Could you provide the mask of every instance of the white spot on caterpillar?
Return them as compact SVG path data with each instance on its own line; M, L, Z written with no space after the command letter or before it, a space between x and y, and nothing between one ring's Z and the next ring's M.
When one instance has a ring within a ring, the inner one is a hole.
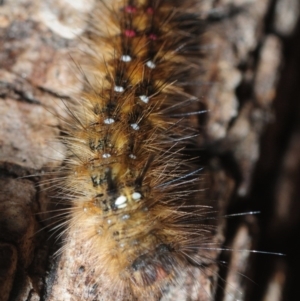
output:
M123 220L127 220L131 217L130 216L129 214L125 214L120 218Z
M149 102L149 97L145 95L140 95L139 97L142 102L147 103Z
M130 62L132 60L131 56L127 55L122 55L121 58L122 61L125 62Z
M156 65L155 63L151 61L147 61L146 64L148 68L153 69L157 66Z
M107 124L111 124L115 122L116 121L112 118L108 118L104 120L104 123Z
M101 156L104 158L108 158L112 156L108 153L106 153Z
M138 124L134 123L130 125L132 126L131 127L135 130L139 130L139 128L140 128Z
M124 92L124 88L121 86L115 86L114 89L115 92L119 92L120 93Z
M115 200L115 204L118 208L122 208L126 207L127 197L122 195L120 196Z
M107 221L108 224L111 224L112 222L109 218Z
M129 157L132 159L136 159L137 158L134 154L130 154Z
M131 195L133 200L138 201L141 199L141 194L139 192L135 192Z

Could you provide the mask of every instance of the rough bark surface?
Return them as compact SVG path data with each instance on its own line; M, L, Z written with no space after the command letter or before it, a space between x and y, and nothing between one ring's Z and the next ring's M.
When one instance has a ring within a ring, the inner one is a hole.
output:
M202 15L208 22L207 38L206 77L201 82L203 104L209 111L203 120L197 120L202 132L198 140L201 162L205 167L204 183L206 203L217 211L215 240L224 242L224 248L231 248L230 252L215 251L216 264L187 272L184 289L171 291L162 301L182 300L243 300L272 301L300 299L297 280L300 268L299 249L297 242L300 225L299 185L300 175L300 23L299 18L300 4L297 0L199 0ZM51 214L47 212L50 199L46 183L38 185L44 171L50 170L60 165L64 156L64 147L58 142L53 142L60 133L60 121L57 115L62 115L71 96L82 88L82 82L73 60L80 65L82 59L79 53L70 55L80 42L80 36L85 30L87 16L93 7L93 1L76 1L76 6L65 0L55 1L5 0L0 2L0 301L28 301L47 300L56 276L55 267L64 265L53 254L57 245L47 227L52 225ZM259 255L238 251L251 249L283 253L287 256ZM225 215L260 210L260 215L252 215L224 218ZM180 295L189 295L190 299ZM196 80L195 86L201 85Z

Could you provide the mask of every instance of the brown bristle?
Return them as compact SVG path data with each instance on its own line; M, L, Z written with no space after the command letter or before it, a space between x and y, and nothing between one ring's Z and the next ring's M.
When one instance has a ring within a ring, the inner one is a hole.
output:
M63 170L63 190L72 204L65 239L69 246L62 249L62 256L69 257L71 241L75 241L76 252L81 253L87 262L77 263L87 270L84 276L68 275L77 279L82 292L69 291L66 283L66 293L70 300L148 300L159 297L164 286L175 281L181 266L190 261L193 253L190 247L203 233L198 216L190 212L195 186L200 170L191 163L191 158L183 153L186 144L197 133L190 128L186 119L189 111L184 104L189 99L197 100L183 84L200 72L199 68L202 21L190 11L194 8L189 0L189 8L179 1L155 0L125 1L99 1L90 19L86 39L90 48L86 54L86 65L82 66L87 83L76 108L72 110L68 136L64 141L69 152ZM61 279L62 283L69 280Z

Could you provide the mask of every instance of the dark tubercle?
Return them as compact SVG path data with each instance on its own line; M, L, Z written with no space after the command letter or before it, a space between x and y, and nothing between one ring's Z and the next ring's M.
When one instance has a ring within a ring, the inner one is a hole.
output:
M130 272L134 283L138 286L149 286L157 282L159 282L170 276L170 275L174 270L175 263L174 254L173 255L174 250L169 246L165 244L160 244L154 251L150 253L144 254L135 259L130 268Z

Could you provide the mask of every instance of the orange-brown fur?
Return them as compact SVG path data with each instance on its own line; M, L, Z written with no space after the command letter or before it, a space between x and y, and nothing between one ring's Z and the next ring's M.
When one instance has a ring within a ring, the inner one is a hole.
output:
M98 7L92 16L86 37L90 50L86 55L87 65L82 66L87 81L79 101L80 105L72 111L68 135L64 140L69 153L64 168L63 192L71 199L70 220L66 233L66 241L76 236L80 243L80 248L91 266L90 275L94 280L86 280L87 286L96 283L99 277L105 275L108 284L104 288L118 291L116 298L146 300L152 296L158 296L163 286L176 280L178 272L192 254L188 247L201 238L202 230L195 215L188 208L193 205L193 184L199 176L189 157L182 154L186 143L195 133L179 113L190 111L183 104L188 99L198 100L182 85L198 72L197 64L200 59L200 39L201 21L191 13L193 6L187 7L179 1L147 0L125 1L99 1ZM99 300L107 293L95 290L94 294Z

